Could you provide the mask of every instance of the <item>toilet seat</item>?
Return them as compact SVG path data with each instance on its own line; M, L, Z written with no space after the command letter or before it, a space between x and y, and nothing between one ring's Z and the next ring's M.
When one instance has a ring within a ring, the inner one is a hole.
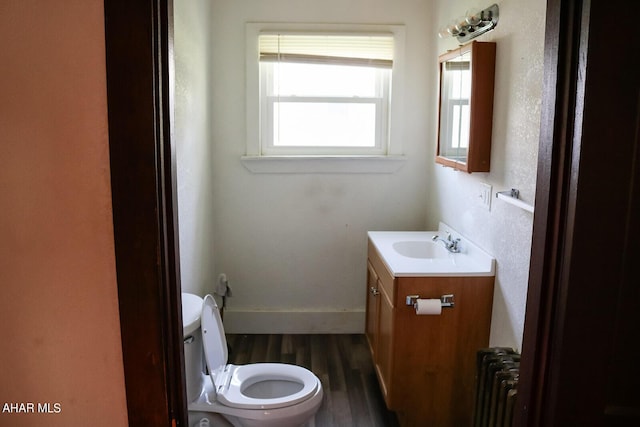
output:
M226 365L228 376L218 376L221 382L216 384L217 400L228 407L247 409L274 409L294 405L307 399L314 395L318 388L318 381L314 374L304 368L298 366L279 363L260 363L240 366ZM269 382L279 382L290 383L287 388L289 392L281 396L269 397L251 397L246 392L254 386L269 388Z
M310 398L316 394L320 386L318 378L310 371L300 366L278 363L259 363L239 366L228 364L228 357L227 344L218 307L214 299L210 294L204 298L201 317L201 326L205 359L215 391L218 402L231 408L250 409L270 409L281 408L294 405ZM292 384L285 384L289 392L283 395L271 397L254 397L248 392L253 386L269 388L269 381Z

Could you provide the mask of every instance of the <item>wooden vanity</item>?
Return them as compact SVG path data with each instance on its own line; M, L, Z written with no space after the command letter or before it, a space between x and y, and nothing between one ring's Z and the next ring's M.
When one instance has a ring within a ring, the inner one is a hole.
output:
M478 349L488 347L494 284L494 276L428 277L395 277L386 265L380 253L370 239L368 247L366 325L366 334L370 347L378 380L388 409L395 411L402 426L424 426L437 427L470 426L473 410L475 379L475 357ZM406 295L418 295L422 298L437 298L447 294L454 294L454 308L443 308L441 315L416 315L414 307L405 303Z

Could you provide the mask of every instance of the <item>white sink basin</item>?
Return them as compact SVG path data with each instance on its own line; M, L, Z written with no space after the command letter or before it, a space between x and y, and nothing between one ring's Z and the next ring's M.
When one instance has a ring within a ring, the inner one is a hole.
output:
M370 241L378 252L389 270L395 277L424 276L495 276L495 259L477 246L443 223L440 223L439 231L369 231L368 236ZM435 234L445 239L449 232L453 238L460 238L459 253L451 253L445 249L442 243L431 241Z
M416 240L410 240L408 241L397 241L392 244L393 249L401 255L411 258L427 259L434 258L447 258L451 253L443 247L441 243L437 243L432 241Z

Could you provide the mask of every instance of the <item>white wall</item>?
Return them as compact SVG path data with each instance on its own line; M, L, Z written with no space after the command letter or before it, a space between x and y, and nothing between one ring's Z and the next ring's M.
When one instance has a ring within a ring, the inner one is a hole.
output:
M391 3L383 0L340 1L252 0L241 1L225 0L189 2L176 1L176 133L178 144L181 262L183 290L200 294L212 291L218 273L228 274L234 292L225 317L228 332L356 332L362 331L367 230L435 229L439 220L449 224L498 258L491 344L521 348L533 215L493 198L491 211L484 210L478 202L479 183L488 182L495 192L518 187L525 202L534 203L543 61L544 1L506 0L499 2L501 18L497 28L478 40L498 42L491 173L466 174L435 165L437 89L437 55L458 45L456 39L437 39L437 30L475 5L469 0L404 0ZM280 22L345 23L389 23L406 25L406 81L404 153L409 160L395 174L253 174L241 165L240 158L245 152L245 22ZM212 98L211 110L207 104L205 90ZM215 263L213 253L214 235L216 248ZM210 31L210 45L204 44Z
M202 295L212 292L215 280L213 249L213 206L212 173L213 147L211 135L210 78L211 0L175 0L174 5L175 115L174 138L176 146L181 283L183 291Z
M426 224L427 174L427 164L432 161L428 142L433 132L435 95L433 58L435 50L430 2L422 0L362 0L345 2L341 0L313 1L288 0L256 1L218 0L213 3L212 23L213 39L211 49L214 71L211 76L213 103L212 115L214 152L213 162L215 207L213 220L216 243L216 273L227 273L234 291L224 318L228 332L362 332L364 320L366 259L366 230L424 229ZM270 22L404 24L406 28L406 64L405 140L401 142L408 161L394 174L255 174L248 171L239 160L245 153L245 22Z
M438 219L444 221L496 257L497 269L491 337L491 344L521 348L528 277L533 214L495 199L495 192L516 188L520 190L521 199L533 205L535 191L543 64L543 50L545 7L545 1L515 0L499 1L500 19L496 29L478 38L481 41L495 41L497 45L491 172L468 174L437 166L431 168L429 179L431 188L428 207L429 227L436 227ZM437 27L443 27L477 3L470 0L438 0ZM494 186L491 212L481 208L478 197L479 185L482 181ZM438 54L458 46L454 37L438 41ZM430 158L435 151L436 131L430 134Z

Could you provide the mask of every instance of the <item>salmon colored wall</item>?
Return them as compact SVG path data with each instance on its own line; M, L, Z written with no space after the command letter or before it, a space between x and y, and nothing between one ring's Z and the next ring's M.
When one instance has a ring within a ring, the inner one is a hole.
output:
M108 147L103 2L99 0L67 0L60 2L41 0L1 0L0 5L0 404L0 426L126 426L127 418L118 311L111 204Z

